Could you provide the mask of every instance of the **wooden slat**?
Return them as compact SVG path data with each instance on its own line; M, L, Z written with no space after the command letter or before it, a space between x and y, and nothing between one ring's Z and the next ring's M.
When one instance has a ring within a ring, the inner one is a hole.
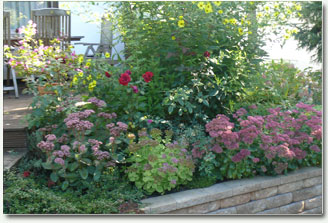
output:
M3 148L26 148L27 144L27 135L25 130L9 131L4 130L3 135Z

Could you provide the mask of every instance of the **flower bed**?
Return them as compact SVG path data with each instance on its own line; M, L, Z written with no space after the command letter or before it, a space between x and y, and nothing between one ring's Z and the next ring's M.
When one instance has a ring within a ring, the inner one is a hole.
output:
M210 186L216 183L227 182L219 185L236 184L225 181L243 179L282 175L301 168L313 166L322 167L322 114L320 106L320 89L314 89L317 99L313 101L312 96L303 92L309 85L320 86L320 72L302 72L285 62L259 63L266 53L260 49L264 42L266 24L279 25L280 19L272 19L268 16L248 16L255 11L282 13L289 18L296 16L301 6L295 3L235 2L179 2L175 3L157 2L122 2L111 21L114 27L118 27L125 45L126 59L122 61L117 51L119 65L113 67L105 61L114 55L104 54L105 60L85 60L82 55L77 55L68 48L67 52L46 48L53 52L35 50L31 44L28 52L36 57L33 68L39 70L40 51L47 54L52 65L48 76L59 75L58 67L63 66L69 75L64 75L65 86L52 87L53 94L41 95L36 94L32 104L32 112L28 117L31 140L26 167L20 166L20 173L30 173L24 179L35 180L38 187L48 186L47 193L61 193L68 196L79 194L88 197L103 191L109 200L114 200L113 188L110 182L118 182L119 196L111 211L118 214L118 208L125 209L131 204L125 195L136 191L142 195L131 198L134 202L144 196L151 196ZM239 188L225 191L228 197L211 200L211 194L201 193L192 199L206 211L229 208L229 201L246 202L252 199L251 190L271 190L256 184L240 190L244 193L236 194ZM186 208L183 199L189 204L188 195L193 192L181 192L174 204L179 209ZM31 42L35 31L34 25L30 22L28 40L21 43L27 45ZM17 52L23 54L18 68L25 70L26 54L22 51ZM18 195L13 183L9 194L24 200L24 196ZM280 183L271 188L273 196L279 196ZM86 213L108 213L103 209L97 210L91 207ZM246 206L258 205L269 210L270 206L257 201ZM8 210L17 211L8 198ZM31 83L29 91L35 93L35 86ZM84 208L78 205L75 212L80 213ZM285 195L296 202L296 195ZM43 206L32 210L42 212ZM212 189L204 188L196 191L207 191ZM240 206L236 206L234 210L239 213ZM17 66L11 59L10 66ZM181 211L172 208L166 211ZM15 55L8 52L7 57ZM285 176L278 176L281 181ZM27 210L18 205L20 210Z

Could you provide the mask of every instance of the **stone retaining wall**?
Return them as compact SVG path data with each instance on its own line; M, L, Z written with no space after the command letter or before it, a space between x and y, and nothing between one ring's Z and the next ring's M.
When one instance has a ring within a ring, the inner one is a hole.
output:
M322 214L322 169L315 167L307 167L290 173L286 175L272 177L264 176L260 176L249 179L235 180L217 184L206 188L189 190L142 200L145 205L143 209L147 214L208 214L212 215L245 214Z

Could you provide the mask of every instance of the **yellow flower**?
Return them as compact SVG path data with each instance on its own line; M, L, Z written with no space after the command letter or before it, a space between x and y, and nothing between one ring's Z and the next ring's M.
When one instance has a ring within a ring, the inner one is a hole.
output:
M216 6L220 6L221 5L221 1L215 1L214 3Z
M173 39L171 40L176 40L176 37L174 36L170 37Z
M252 1L249 3L252 5L255 3Z
M82 83L84 84L82 85L86 85L86 81L84 79Z
M256 17L259 18L263 16L263 14L261 12L257 14Z
M78 81L78 79L76 75L74 76L72 81L73 85L76 85Z
M224 12L222 10L218 10L218 13L221 14Z
M238 31L240 35L243 35L244 33L242 28L238 28Z
M224 25L230 22L229 21L228 19L224 19L223 22Z
M250 23L252 22L248 20L246 21L248 25L252 24Z
M106 58L109 58L110 57L110 53L108 52L106 52L105 55Z
M79 72L78 75L79 77L83 77L83 72Z
M179 19L182 20L183 18L183 16L179 16Z
M287 13L290 14L293 12L289 9L287 9Z
M87 78L88 82L89 81L93 78L92 77L90 74Z
M298 4L296 6L295 4L295 8L298 12L299 11L302 9L302 6Z
M205 7L205 12L207 13L209 13L213 12L211 3L208 3Z
M178 22L178 26L181 28L182 28L186 25L185 24L184 20L179 20Z
M86 65L88 67L90 67L91 63L89 62L87 62Z
M232 24L236 24L237 20L233 18L228 21Z
M274 15L276 18L279 14L279 12L275 12Z
M269 6L265 6L265 11L269 11Z
M197 5L199 9L204 9L205 7L205 6L204 2L199 2Z
M88 85L89 91L93 91L93 88L96 87L97 82L94 80L90 83L89 82L89 87Z
M279 8L279 4L274 4L274 8L277 8L275 9Z
M252 31L248 31L248 34L252 34Z
M295 28L290 32L293 33L298 33L299 31L299 30Z
M287 41L290 37L290 35L284 35L284 37Z
M80 63L82 63L84 60L83 56L79 56L78 61Z

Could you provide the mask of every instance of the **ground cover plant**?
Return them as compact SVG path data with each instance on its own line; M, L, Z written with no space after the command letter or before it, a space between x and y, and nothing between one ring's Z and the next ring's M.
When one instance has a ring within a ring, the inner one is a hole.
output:
M39 95L34 84L29 84L29 91L35 95L32 105L32 113L25 119L29 122L30 142L28 155L20 164L17 170L7 174L5 180L4 208L6 213L141 213L138 203L144 196L154 196L194 188L206 187L218 182L264 175L286 174L291 171L307 166L322 166L322 139L321 72L310 69L300 70L287 61L264 61L265 52L260 48L265 44L267 31L275 32L285 41L299 32L293 27L281 28L291 18L300 18L302 6L296 2L117 2L112 14L106 16L120 32L125 45L125 59L119 57L119 65L112 66L107 60L113 56L106 52L100 60L91 60L71 52L77 65L67 80L67 85L54 86L51 94ZM113 3L104 3L110 8Z

